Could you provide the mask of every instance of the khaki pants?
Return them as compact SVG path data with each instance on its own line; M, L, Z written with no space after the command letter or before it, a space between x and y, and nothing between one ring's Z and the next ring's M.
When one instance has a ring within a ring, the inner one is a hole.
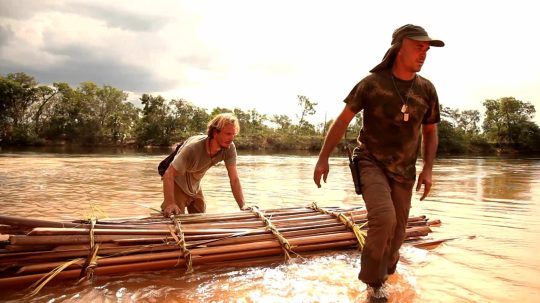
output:
M189 214L198 213L205 213L206 207L202 190L199 190L194 197L188 195L184 193L182 189L175 183L174 188L174 193L175 201L176 205L180 208L181 214L185 214L186 207ZM163 203L161 208L164 208Z
M361 159L359 163L361 170L362 191L367 211L369 229L367 233L366 242L361 258L361 269L358 278L365 283L376 285L385 281L388 274L394 273L399 257L399 250L405 238L405 232L411 205L412 190L415 182L401 183L387 176L381 168L369 160Z

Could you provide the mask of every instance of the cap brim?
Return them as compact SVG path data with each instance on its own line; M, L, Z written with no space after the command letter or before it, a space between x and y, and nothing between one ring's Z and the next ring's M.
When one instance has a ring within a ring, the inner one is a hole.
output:
M406 37L408 38L416 41L420 41L429 42L431 46L440 47L446 46L445 45L445 43L441 40L439 40L433 39L428 36L412 36L410 37Z

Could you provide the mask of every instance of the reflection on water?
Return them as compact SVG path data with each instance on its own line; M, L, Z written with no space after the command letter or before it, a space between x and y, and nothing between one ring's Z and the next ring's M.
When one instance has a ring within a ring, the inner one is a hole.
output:
M419 202L420 193L414 195L412 214L424 214L433 219L441 219L443 224L432 233L433 238L455 238L430 251L404 246L397 274L389 280L390 302L533 302L540 294L540 224L538 219L540 215L540 160L475 158L471 159L439 159L436 163L432 193L425 201ZM114 277L99 277L90 285L56 285L48 287L30 301L41 302L327 302L364 302L365 288L356 278L359 268L359 253L354 251L340 251L294 259L289 262L274 259L260 264L251 262L239 267L198 267L194 274L186 275L176 270L132 274ZM161 182L157 172L157 165L167 151L159 153L118 153L83 154L5 152L0 155L0 212L5 215L27 216L58 220L87 217L93 207L109 217L143 216L159 208L162 199ZM361 198L355 195L345 158L332 158L328 183L318 190L311 179L316 156L264 155L240 155L238 162L239 171L248 204L258 205L261 209L306 206L316 201L319 206L351 207L361 205ZM225 168L221 166L210 170L203 181L209 212L236 212L237 207L231 193ZM19 293L3 291L0 300L24 301Z

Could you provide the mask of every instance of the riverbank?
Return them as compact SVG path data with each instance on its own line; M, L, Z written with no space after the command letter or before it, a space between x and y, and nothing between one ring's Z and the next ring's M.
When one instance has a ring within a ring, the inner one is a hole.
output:
M167 153L176 146L177 142L172 142L167 145L140 145L134 140L122 142L93 143L61 141L48 141L42 140L37 142L22 144L0 145L0 150L17 151L28 151L32 150L67 153L100 153L103 149L109 152L117 150L120 154L128 151L155 154ZM234 141L238 151L272 154L277 153L311 153L318 154L322 147L325 138L318 136L297 136L281 134L273 136L252 135L248 136L239 135ZM507 144L503 145L499 144L482 142L470 142L465 145L451 145L440 139L438 150L438 156L506 156L523 157L540 156L539 152L517 145ZM333 153L347 155L346 147L354 148L358 144L355 138L340 141Z

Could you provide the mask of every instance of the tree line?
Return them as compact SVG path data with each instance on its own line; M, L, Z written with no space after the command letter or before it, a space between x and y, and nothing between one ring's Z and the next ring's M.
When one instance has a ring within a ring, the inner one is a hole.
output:
M215 115L222 112L232 112L239 118L241 131L235 141L239 149L263 150L319 150L332 120L317 124L309 123L309 117L315 114L317 103L302 95L298 95L296 121L286 115L268 115L260 113L255 109L245 111L238 108L228 108L216 107L209 111L184 99L167 100L159 95L144 94L139 98L143 107L138 107L127 100L128 94L121 90L108 85L99 86L92 82L84 82L74 88L66 83L54 83L50 85L41 85L31 76L24 73L11 73L0 77L0 146L22 145L31 146L61 144L75 144L85 146L117 145L150 146L169 146L197 133L205 133L207 122ZM535 111L533 104L508 97L498 99L484 101L485 112L483 117L478 110L460 110L441 106L441 122L439 126L439 153L457 154L472 153L491 153L505 151L540 153L540 128L532 121ZM343 145L353 145L362 125L361 114L349 126Z

